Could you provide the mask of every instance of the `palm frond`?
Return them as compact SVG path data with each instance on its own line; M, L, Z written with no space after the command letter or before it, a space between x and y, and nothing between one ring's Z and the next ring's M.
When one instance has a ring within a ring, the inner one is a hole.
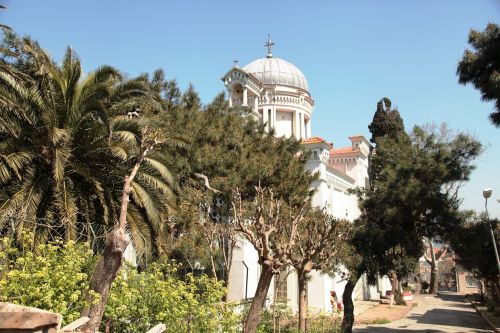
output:
M139 262L146 261L147 254L152 252L152 236L149 229L147 224L137 208L131 205L127 212L127 218L129 233L130 231L131 240Z
M146 189L136 182L132 182L131 187L132 189L131 194L134 201L138 206L144 208L147 216L154 230L160 230L162 223L162 217L160 212L158 209L158 204L155 200Z
M144 161L158 172L167 184L173 188L175 185L175 180L172 174L166 165L157 159L151 156L149 156L144 158Z

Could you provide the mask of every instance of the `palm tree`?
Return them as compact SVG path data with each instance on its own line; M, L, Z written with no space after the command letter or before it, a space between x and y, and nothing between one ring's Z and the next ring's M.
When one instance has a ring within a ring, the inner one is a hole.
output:
M10 32L11 28L10 27L4 24L1 24L0 22L0 29L9 30ZM7 8L5 6L1 5L0 6L0 10L6 10Z
M155 105L147 84L141 79L124 80L117 70L108 66L103 66L84 76L80 61L72 49L68 48L61 64L56 64L38 44L28 38L21 39L7 31L0 64L0 192L0 233L11 231L18 237L26 230L32 231L36 241L43 241L55 235L62 235L66 239L95 241L118 222L122 180L133 164L140 147L140 132L147 121L127 117L127 111L146 105ZM174 193L174 181L166 165L165 155L160 150L148 155L131 186L131 200L127 216L129 234L140 259L155 250L156 240L162 240L164 212L169 210Z

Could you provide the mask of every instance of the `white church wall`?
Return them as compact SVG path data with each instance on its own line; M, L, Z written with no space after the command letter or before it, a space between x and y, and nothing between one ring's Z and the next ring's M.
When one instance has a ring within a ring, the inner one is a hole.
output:
M287 281L287 296L288 300L287 304L290 309L294 312L298 312L298 279L297 274L295 270L291 270L288 276Z
M328 186L326 182L320 180L316 180L318 181L313 182L313 188L316 190L312 198L311 203L313 207L317 207L320 208L325 207L326 204L330 198L329 199L328 190Z
M332 210L331 214L335 217L337 218L341 218L345 217L344 211L345 212L343 204L343 192L338 189L332 189L332 202L333 200L332 206Z
M327 311L331 311L330 296L330 292L334 287L334 281L331 277L316 270L311 271L311 278L308 284L308 307L310 311L314 312Z
M292 136L293 132L293 112L283 111L276 110L276 121L275 126L276 134L279 138L280 137L284 136L288 138Z
M246 240L247 239L240 238L237 243L237 247L233 250L233 262L229 277L229 283L230 287L228 291L228 300L240 300L245 299L245 297L249 298L254 297L261 270L258 261L258 256L257 252L251 243Z

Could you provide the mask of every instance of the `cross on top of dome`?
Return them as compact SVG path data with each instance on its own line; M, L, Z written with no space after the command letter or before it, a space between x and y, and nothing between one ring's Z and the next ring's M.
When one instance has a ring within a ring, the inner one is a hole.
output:
M272 46L276 45L275 44L271 39L270 34L268 34L268 39L264 46L268 48L268 52L267 56L268 58L272 58L273 57L272 52Z

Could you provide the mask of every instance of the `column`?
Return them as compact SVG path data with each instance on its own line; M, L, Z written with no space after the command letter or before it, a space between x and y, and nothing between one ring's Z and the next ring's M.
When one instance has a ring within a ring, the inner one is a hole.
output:
M312 136L311 129L311 120L310 117L307 123L307 138L310 138Z
M271 128L275 128L276 126L276 110L274 105L271 110Z
M248 106L248 100L247 96L248 94L247 87L244 87L243 90L243 101L242 106Z
M232 97L232 93L231 89L228 89L228 95L229 107L232 107L233 105Z
M294 125L294 134L296 139L300 140L300 118L299 113L298 111L294 111L294 121L293 119Z
M267 108L263 108L262 119L262 123L265 124L269 122L269 116L268 118L269 110ZM267 129L269 128L269 124L267 124L265 128Z
M305 139L306 135L304 130L304 113L301 112L300 115L300 137L301 139Z
M254 95L254 112L256 112L257 114L258 110L258 96L256 95Z

